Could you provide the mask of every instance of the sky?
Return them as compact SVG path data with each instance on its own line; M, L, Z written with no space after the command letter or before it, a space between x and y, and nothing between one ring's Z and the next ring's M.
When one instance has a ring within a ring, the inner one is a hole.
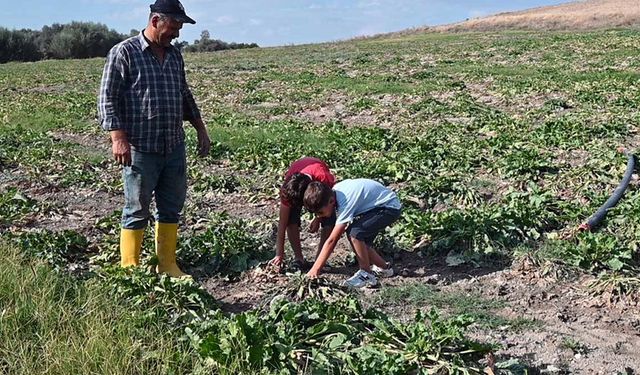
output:
M355 37L403 30L414 27L431 26L456 22L497 13L563 3L568 0L501 0L489 1L467 0L181 0L187 14L196 21L196 25L184 24L179 40L190 42L199 39L203 30L209 31L210 37L228 42L245 43L256 43L262 47L314 43L343 40ZM0 15L0 26L10 29L26 29L40 30L43 26L55 23L65 24L74 21L101 23L121 33L127 34L133 29L140 30L146 26L150 3L156 0L1 0Z

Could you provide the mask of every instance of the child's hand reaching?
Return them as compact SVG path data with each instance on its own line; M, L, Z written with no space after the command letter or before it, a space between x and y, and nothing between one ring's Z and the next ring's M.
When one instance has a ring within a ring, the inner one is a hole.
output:
M273 266L274 267L279 271L282 267L284 263L284 257L279 255L276 255L273 259L269 261L269 265Z
M309 232L312 233L317 233L319 229L321 221L321 219L317 217L313 219L309 226Z
M311 279L317 278L319 277L320 271L314 268L311 268L311 270L307 272L306 276L309 278L313 278Z

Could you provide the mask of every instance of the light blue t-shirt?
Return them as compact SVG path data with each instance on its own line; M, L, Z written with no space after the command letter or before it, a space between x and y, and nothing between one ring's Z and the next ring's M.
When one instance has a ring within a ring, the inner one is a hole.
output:
M337 215L336 224L342 224L349 223L358 215L377 207L384 207L396 209L401 209L401 204L395 193L390 189L379 183L373 180L367 179L347 179L336 184L333 188L335 192L337 208L336 207Z

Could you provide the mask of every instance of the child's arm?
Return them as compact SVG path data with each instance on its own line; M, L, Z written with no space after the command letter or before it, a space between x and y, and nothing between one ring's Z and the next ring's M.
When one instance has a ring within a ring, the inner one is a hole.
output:
M335 248L338 241L342 235L346 230L347 224L336 224L331 233L325 242L314 264L311 269L307 274L307 276L313 278L319 276L320 272L325 265L329 257Z
M276 253L274 258L269 263L277 267L281 267L283 263L284 257L284 247L286 230L289 218L290 211L290 207L284 204L280 203L279 218L278 228L276 240Z

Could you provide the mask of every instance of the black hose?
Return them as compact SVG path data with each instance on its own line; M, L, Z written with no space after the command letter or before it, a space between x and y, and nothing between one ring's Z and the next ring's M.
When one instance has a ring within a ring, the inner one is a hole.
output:
M635 167L635 156L632 154L628 154L628 160L625 173L620 183L613 193L605 203L584 223L579 226L579 230L589 231L596 227L605 217L609 209L615 206L623 195L629 184Z

